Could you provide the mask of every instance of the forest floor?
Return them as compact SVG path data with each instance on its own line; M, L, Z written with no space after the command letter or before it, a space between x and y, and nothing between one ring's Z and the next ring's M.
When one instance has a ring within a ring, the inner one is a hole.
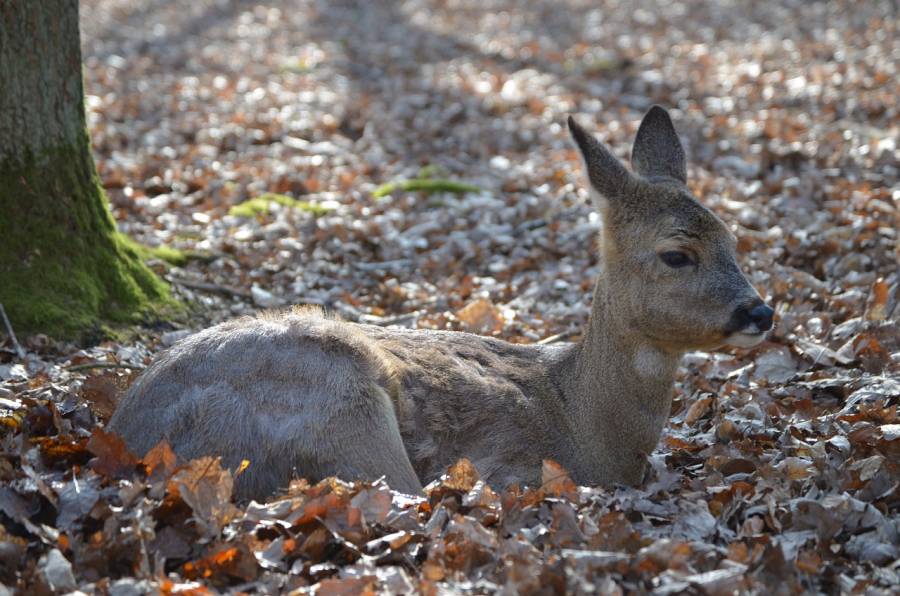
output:
M40 336L0 343L0 421L0 583L24 593L200 593L226 591L348 593L563 593L895 593L900 582L900 341L898 290L900 31L892 2L651 2L507 0L441 2L82 0L82 33L90 126L100 175L120 228L142 243L183 251L153 265L196 310L188 322L143 328L136 337L86 348ZM267 503L235 504L230 498L233 473L211 460L179 462L162 446L139 462L101 428L124 389L155 354L192 331L234 316L296 304L323 304L349 321L471 331L515 341L577 340L586 322L597 264L598 218L589 203L577 154L565 134L564 119L571 113L626 160L640 117L653 102L669 107L689 154L689 187L738 235L741 264L777 313L775 331L756 349L687 354L679 372L670 422L652 459L653 477L644 487L577 488L548 461L544 487L491 491L463 461L418 499L395 494L382 484L295 483L284 497ZM410 178L477 186L462 193L380 188Z

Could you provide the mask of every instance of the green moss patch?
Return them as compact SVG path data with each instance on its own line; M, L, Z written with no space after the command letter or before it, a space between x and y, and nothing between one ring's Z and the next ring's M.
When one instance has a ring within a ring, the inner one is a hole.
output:
M318 216L325 214L333 210L332 208L319 205L306 201L297 200L285 195L274 193L268 193L233 206L229 209L229 214L233 216L244 217L253 217L266 214L270 212L272 206L276 204L286 207L300 210Z
M139 253L145 261L153 259L159 260L174 266L181 267L191 261L210 262L216 259L216 255L207 251L187 250L183 250L164 245L153 247L142 245L135 243Z
M415 178L406 180L391 182L380 186L373 191L374 198L381 198L398 191L413 192L424 192L428 194L441 193L451 193L456 194L477 193L483 191L480 187L463 182L445 179L421 178Z
M158 259L175 266L184 266L190 259L190 255L184 251L163 245L155 247L139 246L144 255L145 260L152 258Z

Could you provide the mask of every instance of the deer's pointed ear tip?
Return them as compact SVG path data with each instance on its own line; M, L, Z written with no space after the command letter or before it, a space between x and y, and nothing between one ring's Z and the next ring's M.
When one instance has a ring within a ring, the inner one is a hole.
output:
M570 114L567 118L567 123L570 136L580 148L584 149L586 143L588 143L588 134L575 120Z
M653 104L644 116L643 121L654 122L671 122L670 116L667 110L658 104Z

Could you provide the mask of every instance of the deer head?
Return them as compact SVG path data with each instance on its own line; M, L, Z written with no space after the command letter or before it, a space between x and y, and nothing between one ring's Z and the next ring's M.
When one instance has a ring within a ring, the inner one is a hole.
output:
M595 205L603 216L604 230L601 246L604 268L602 279L607 319L614 318L621 329L637 336L640 342L668 352L681 352L691 349L710 349L726 344L749 347L759 343L771 328L773 313L742 273L736 259L736 239L723 222L695 198L686 186L687 171L685 154L669 116L663 108L654 105L641 122L632 151L632 174L611 152L570 117L568 121L571 134L581 152Z

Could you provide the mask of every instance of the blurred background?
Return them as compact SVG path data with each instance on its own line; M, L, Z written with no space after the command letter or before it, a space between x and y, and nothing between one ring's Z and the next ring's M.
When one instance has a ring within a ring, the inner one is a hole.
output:
M586 317L597 262L593 248L600 223L587 202L578 160L564 129L565 116L573 114L626 161L639 119L653 102L670 109L689 154L689 182L696 195L729 223L739 237L743 261L763 295L780 303L781 334L799 325L811 336L825 337L834 325L862 313L875 282L896 279L899 36L894 2L785 2L445 1L242 1L82 0L82 35L90 126L99 170L121 228L144 244L182 249L194 258L166 273L184 295L208 303L212 320L263 307L312 302L328 305L347 318L495 333L517 342L576 332ZM438 191L404 190L408 180L432 180Z

